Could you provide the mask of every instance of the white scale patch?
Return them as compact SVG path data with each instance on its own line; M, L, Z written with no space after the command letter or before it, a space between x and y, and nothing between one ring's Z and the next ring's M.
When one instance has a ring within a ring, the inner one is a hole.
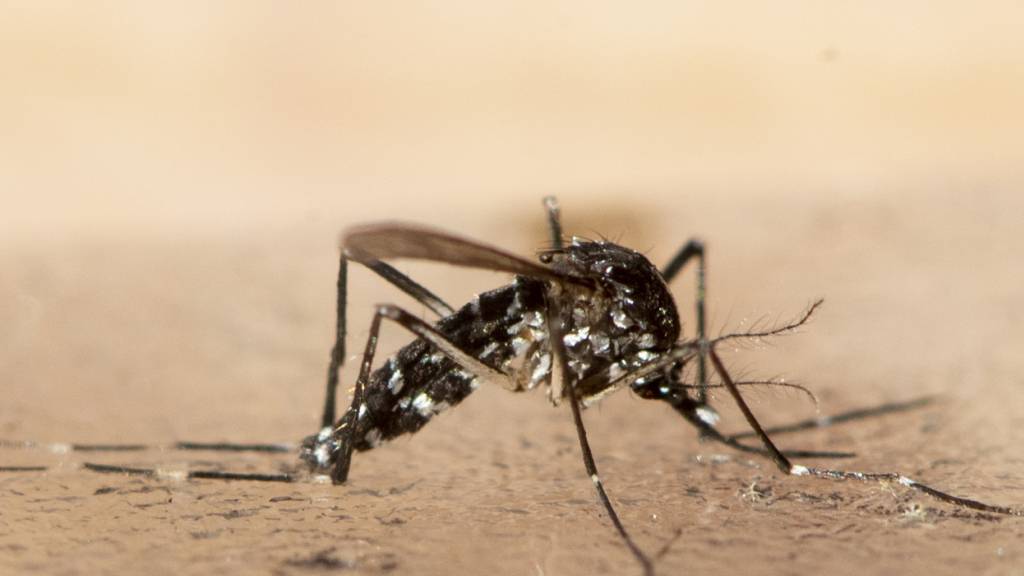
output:
M542 328L545 324L544 317L540 312L536 311L532 311L524 314L524 320L527 325L533 328Z
M528 341L524 338L518 336L512 339L512 344L514 356L519 356L523 354L526 350L528 346Z
M498 342L492 341L487 345L481 353L481 357L485 358L489 356L495 352L499 347Z
M589 337L590 331L590 326L584 326L572 332L567 333L563 338L565 345L569 347L574 347Z
M427 417L431 416L434 405L433 399L425 393L419 393L412 401L412 407L416 409L421 416Z
M422 392L414 397L411 402L411 406L424 418L429 418L447 409L451 406L447 401L435 402L426 392Z
M543 354L538 359L531 374L530 388L534 387L542 381L547 375L550 372L552 359L550 354Z
M608 370L609 376L612 380L617 379L624 374L624 370L620 363L615 363L610 366Z
M613 323L620 329L626 329L630 327L635 323L633 321L620 307L612 310L611 314Z
M644 363L650 362L658 357L658 355L654 353L650 352L646 350L641 350L636 354L636 358L640 361Z
M330 464L330 453L328 445L324 444L318 444L314 450L315 457L318 467L325 468Z
M655 339L653 335L649 333L644 333L638 338L637 343L638 347L642 349L648 349L654 347L655 343Z
M713 427L719 422L720 418L719 414L714 410L709 407L701 406L696 409L696 414L701 421Z
M399 368L393 368L392 374L388 381L387 387L393 395L398 395L404 386L404 381L402 373Z
M364 437L364 441L372 447L376 447L380 444L382 435L379 429L373 428L366 433Z

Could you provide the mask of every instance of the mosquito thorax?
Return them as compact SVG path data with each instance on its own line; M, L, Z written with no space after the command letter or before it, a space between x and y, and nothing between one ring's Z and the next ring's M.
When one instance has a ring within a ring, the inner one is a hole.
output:
M569 245L561 251L550 253L551 266L567 274L592 280L596 289L572 288L562 295L565 326L563 340L567 351L569 366L582 379L614 363L627 364L646 363L672 347L680 336L680 322L674 302L657 268L642 254L611 242L589 241L574 237Z

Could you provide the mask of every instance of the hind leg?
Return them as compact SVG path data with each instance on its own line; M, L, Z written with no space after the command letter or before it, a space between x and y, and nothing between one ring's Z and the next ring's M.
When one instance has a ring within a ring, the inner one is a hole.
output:
M362 264L387 281L429 308L439 316L445 316L453 313L452 307L426 288L381 260L365 257L355 257L343 250L340 260L337 284L336 325L335 340L330 356L324 405L321 421L321 429L330 428L335 423L337 387L339 383L339 372L344 363L346 353L345 344L347 329L347 264L350 259Z
M367 340L351 406L336 424L323 430L317 435L304 440L301 457L317 470L329 470L333 483L342 483L346 481L356 440L354 436L357 420L369 410L366 404L367 387L371 385L371 373L382 321L388 319L403 327L447 356L460 367L476 378L511 386L509 375L488 365L466 352L428 323L394 305L379 305L374 315Z
M813 468L793 464L776 446L754 415L740 393L740 392L712 346L708 351L711 362L754 432L759 438L767 451L769 456L781 471L789 475L806 476L832 480L893 481L947 503L984 512L1017 516L1024 516L1024 510L985 503L971 499L956 496L933 488L896 472L886 472L870 473L830 469Z

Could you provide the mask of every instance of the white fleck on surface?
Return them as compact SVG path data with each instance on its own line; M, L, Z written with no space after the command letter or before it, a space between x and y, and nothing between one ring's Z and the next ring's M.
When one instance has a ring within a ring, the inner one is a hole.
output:
M590 478L595 485L600 485L601 481L598 475L597 474L593 474Z
M182 481L187 480L188 476L186 472L179 470L169 470L157 469L157 477L164 480L178 481Z
M800 465L792 465L790 472L791 475L798 476L804 476L809 474L810 472L807 467Z
M366 405L365 403L360 405L357 416L358 419L363 419L366 415L368 410Z
M71 445L64 443L55 443L49 445L49 451L54 454L65 454L71 452Z

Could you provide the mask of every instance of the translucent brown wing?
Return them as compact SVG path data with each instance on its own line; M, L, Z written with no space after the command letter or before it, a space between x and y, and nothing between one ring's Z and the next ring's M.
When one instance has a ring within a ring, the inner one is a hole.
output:
M590 285L588 280L577 277L568 277L549 268L498 248L425 226L405 223L373 223L351 227L342 236L342 247L352 259L360 262L392 258L405 258L435 261L460 266L500 271L554 281Z

